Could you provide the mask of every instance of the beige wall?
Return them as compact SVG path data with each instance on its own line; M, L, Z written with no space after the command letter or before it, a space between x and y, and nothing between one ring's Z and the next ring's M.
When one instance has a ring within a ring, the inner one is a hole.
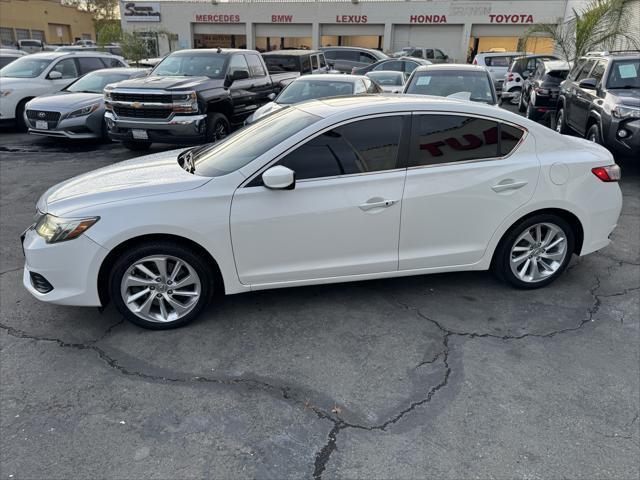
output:
M79 11L72 7L61 5L60 0L0 0L0 27L13 29L15 38L15 29L24 29L44 32L46 43L70 43L76 38L90 37L95 40L95 33L92 18L89 13Z

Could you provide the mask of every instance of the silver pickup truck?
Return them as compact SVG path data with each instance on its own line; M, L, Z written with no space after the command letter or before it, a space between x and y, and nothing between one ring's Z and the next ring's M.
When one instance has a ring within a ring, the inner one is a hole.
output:
M246 118L262 105L270 101L289 82L300 74L291 72L270 75L261 56L257 51L234 49L199 49L177 51L163 59L147 77L123 81L105 88L105 119L110 139L122 142L128 148L134 150L146 150L153 142L190 145L215 141L227 135L234 127L241 126Z

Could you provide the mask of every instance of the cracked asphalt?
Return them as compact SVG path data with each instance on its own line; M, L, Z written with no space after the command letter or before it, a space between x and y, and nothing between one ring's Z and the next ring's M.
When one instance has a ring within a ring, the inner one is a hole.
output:
M624 208L612 245L594 255L574 259L567 272L549 288L520 292L497 282L486 272L460 273L249 293L219 300L194 324L177 330L154 332L123 322L112 306L101 314L95 309L53 306L37 302L21 287L22 254L17 236L31 221L36 199L49 186L71 176L134 156L116 144L67 143L2 131L0 143L0 478L27 479L107 478L414 479L523 478L637 479L640 475L639 411L640 407L640 167L636 159L622 159Z

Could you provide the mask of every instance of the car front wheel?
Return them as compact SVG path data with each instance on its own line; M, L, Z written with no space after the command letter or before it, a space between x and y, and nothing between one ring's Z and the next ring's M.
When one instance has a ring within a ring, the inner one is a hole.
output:
M230 132L230 126L228 121L225 115L220 113L213 113L208 116L207 121L206 128L206 132L207 142L215 142L220 140L226 137Z
M497 249L492 267L493 271L501 278L518 288L531 289L543 287L554 281L565 269L570 261L574 248L575 237L570 226L563 218L549 214L541 214L529 218L523 221L510 230Z
M593 124L589 129L587 133L586 138L590 141L598 144L602 144L600 130L598 124Z
M566 127L565 111L563 107L560 107L557 112L556 116L555 125L555 131L561 134L567 134L568 132L567 125Z
M156 242L135 247L117 259L112 268L109 280L109 294L119 312L128 320L142 327L156 330L173 328L185 325L197 317L205 307L213 293L213 276L206 260L197 251L182 245L168 242Z

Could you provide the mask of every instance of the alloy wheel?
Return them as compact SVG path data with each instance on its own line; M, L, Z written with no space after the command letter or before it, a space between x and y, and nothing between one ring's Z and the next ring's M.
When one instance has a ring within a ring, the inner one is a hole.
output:
M216 125L214 131L214 136L216 141L225 138L227 135L227 131L226 127L222 121L219 121Z
M181 319L194 309L201 295L201 281L194 268L188 263L174 256L156 255L143 258L137 261L126 270L121 282L121 294L123 302L132 313L146 321L167 323Z
M564 110L561 108L559 111L557 116L555 129L557 133L562 133L563 126L564 120Z
M509 258L512 273L520 280L527 283L536 283L544 280L555 274L561 267L567 254L567 238L565 232L559 227L552 223L539 223L529 227L518 236L511 249Z

